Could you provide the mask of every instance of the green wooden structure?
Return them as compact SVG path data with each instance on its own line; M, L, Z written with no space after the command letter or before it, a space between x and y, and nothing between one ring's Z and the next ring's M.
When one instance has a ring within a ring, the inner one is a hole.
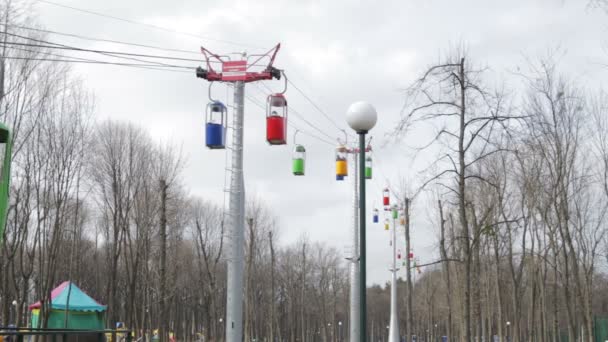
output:
M593 326L595 341L598 342L603 342L608 341L608 317L598 317L596 316L594 320L594 328Z
M10 172L12 149L12 138L10 130L4 124L0 123L0 155L2 162L2 168L0 172L0 241L3 241L9 198L10 176Z

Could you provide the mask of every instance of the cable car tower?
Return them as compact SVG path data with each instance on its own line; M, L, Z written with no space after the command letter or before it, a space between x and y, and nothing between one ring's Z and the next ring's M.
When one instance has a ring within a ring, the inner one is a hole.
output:
M247 83L281 78L282 71L272 66L281 44L278 44L263 55L249 55L242 53L235 61L228 56L215 54L201 46L201 51L205 60L206 68L198 67L196 71L196 77L205 79L210 82L226 82L234 84L234 109L232 125L232 169L229 194L228 233L230 242L229 250L227 280L227 298L225 328L226 341L233 342L241 342L243 331L243 299L244 221L245 195L243 171L243 140L245 84ZM224 149L224 134L227 123L225 105L212 101L207 110L206 144L210 149ZM267 112L275 114L269 110L273 107L279 107L281 112L276 115L267 115L270 127L268 131L270 144L285 144L284 136L286 132L287 104L283 94L274 94L269 96ZM221 63L221 71L213 69L212 63Z

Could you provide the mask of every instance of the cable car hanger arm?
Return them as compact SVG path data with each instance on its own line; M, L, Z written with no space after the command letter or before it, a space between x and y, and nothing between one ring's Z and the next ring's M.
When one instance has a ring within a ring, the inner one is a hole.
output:
M272 51L272 56L270 56L270 61L268 65L266 71L271 72L273 68L273 64L277 54L281 46L280 42L278 44L269 50L264 54L258 55L250 55L249 57L259 56L259 58L254 61L251 65L254 65L266 56L268 56Z

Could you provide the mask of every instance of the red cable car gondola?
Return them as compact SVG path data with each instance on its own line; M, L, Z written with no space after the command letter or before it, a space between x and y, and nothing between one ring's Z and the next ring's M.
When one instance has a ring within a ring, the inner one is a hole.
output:
M383 205L385 206L389 206L390 203L389 198L390 193L388 188L385 188L383 192Z
M287 102L283 94L273 94L268 96L267 101L267 111L266 115L267 119L267 140L270 145L281 145L286 144L287 124L287 115L288 111Z

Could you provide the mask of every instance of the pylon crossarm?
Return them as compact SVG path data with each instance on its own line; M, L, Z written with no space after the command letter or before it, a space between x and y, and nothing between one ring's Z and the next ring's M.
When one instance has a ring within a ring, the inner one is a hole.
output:
M229 56L220 56L201 46L201 51L205 59L206 69L199 67L196 71L197 77L205 79L209 81L235 82L242 81L246 83L262 80L280 79L282 71L273 66L274 60L281 44L278 44L263 55L250 55L247 59L239 60L231 60ZM257 63L265 57L269 58L269 63L262 69L258 71L254 71L250 70L251 67L258 66ZM214 69L211 64L212 61L221 63L222 67L221 73ZM258 57L251 63L248 61L250 57Z

